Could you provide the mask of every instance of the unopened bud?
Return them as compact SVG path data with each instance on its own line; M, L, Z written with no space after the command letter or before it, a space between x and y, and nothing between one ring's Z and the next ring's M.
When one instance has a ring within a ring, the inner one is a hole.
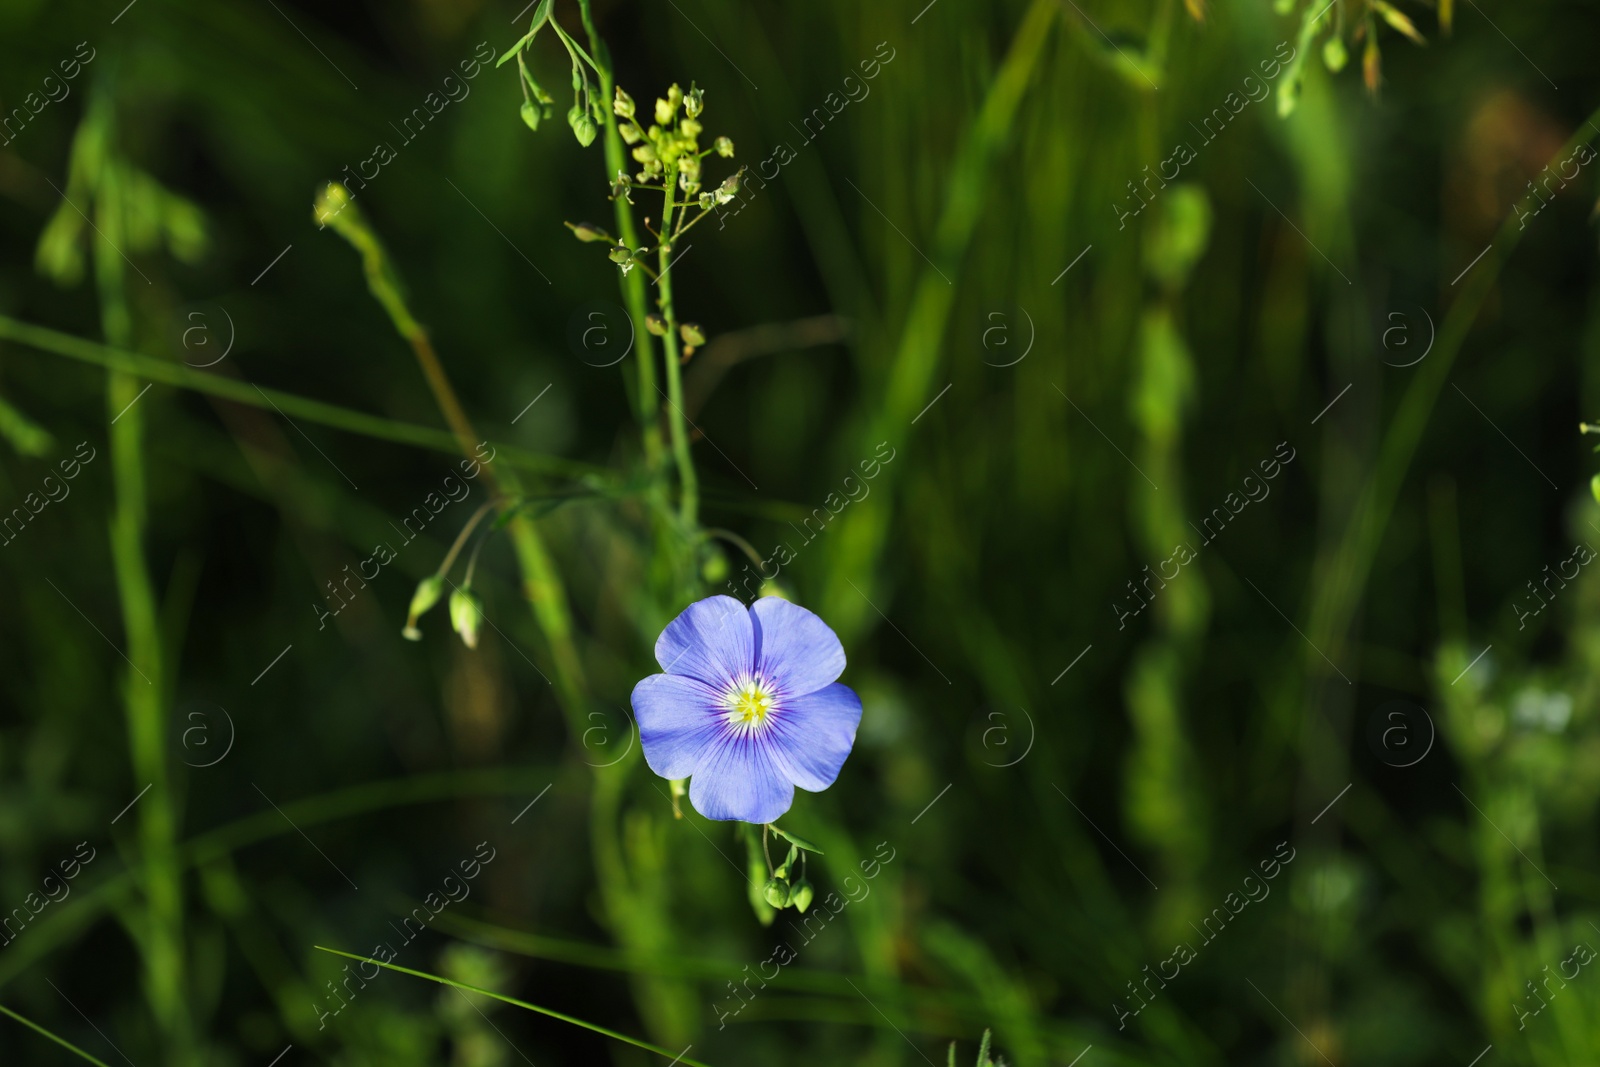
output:
M731 158L734 154L734 145L730 137L724 136L720 136L715 139L714 144L715 149L719 156L726 158Z
M635 105L633 99L621 87L616 86L613 107L615 115L626 118L632 118L635 112Z
M420 640L421 633L416 626L416 620L438 602L442 594L444 583L443 575L436 574L423 579L416 588L408 610L408 618L402 634L408 640Z
M597 128L595 122L588 114L584 112L573 125L573 131L581 147L587 147L592 144L597 135Z
M582 223L576 224L566 223L568 227L580 241L587 243L613 240L607 232L589 223Z
M469 649L476 649L479 625L482 619L481 603L469 587L460 587L452 591L449 604L452 626Z
M314 205L314 216L319 226L326 226L349 206L352 199L347 189L341 183L331 182L326 185L316 199Z

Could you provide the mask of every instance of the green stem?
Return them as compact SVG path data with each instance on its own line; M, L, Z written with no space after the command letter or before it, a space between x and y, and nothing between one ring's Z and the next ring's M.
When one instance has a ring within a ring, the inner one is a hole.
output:
M685 532L694 530L697 520L698 483L689 449L684 411L677 317L673 298L671 268L673 248L672 229L676 208L675 197L678 173L676 165L667 165L664 177L664 208L661 228L662 240L658 253L660 266L657 284L660 291L658 305L666 322L666 333L663 338L669 401L672 411L670 425L673 450L680 481L679 518Z
M110 1067L102 1061L37 1024L0 1004L0 1012L26 1026L45 1037L67 1049L87 1061L102 1067Z
M409 342L430 389L463 455L472 460L479 438L457 396L425 330L408 308L401 278L377 234L358 207L348 202L348 193L336 183L327 186L318 201L314 216L330 225L360 253L369 290L388 313L397 332ZM582 664L575 645L566 591L537 529L528 516L515 514L507 528L521 572L523 592L546 639L554 664L558 699L575 736L585 727L586 686ZM503 514L511 514L522 494L517 474L511 469L496 470L491 461L483 461L484 477Z
M275 389L255 386L248 382L104 344L0 315L0 338L148 381L185 388L351 433L450 454L459 452L458 439L453 433L370 414ZM490 442L498 460L537 473L580 479L597 486L618 484L616 474L606 468L537 453L514 445Z
M648 305L647 283L640 273L631 272L620 276L619 284L632 321L638 371L636 403L647 467L658 471L665 455L657 416L659 408L652 336L647 329ZM627 168L626 152L612 104L615 86L609 51L594 24L590 0L578 0L582 19L588 37L600 88L603 119L603 148L608 183ZM612 204L619 241L632 250L641 245L631 207L626 198L619 197Z
M193 1037L185 989L184 906L177 842L178 818L174 808L167 756L166 687L158 608L143 544L147 516L143 448L145 406L139 403L148 384L122 371L108 373L107 397L114 500L111 528L113 566L126 634L129 669L123 681L131 769L137 788L149 790L137 813L145 896L144 929L136 938L144 958L146 995L178 1063L188 1062ZM123 258L97 246L93 261L105 336L113 344L123 348L132 344L132 317L127 300ZM106 162L100 175L94 207L101 236L114 250L123 239L122 189L117 161ZM110 122L110 103L106 101L102 115L89 118L89 122Z
M436 573L442 576L448 573L462 548L479 522L489 510L499 505L500 501L492 500L480 506L465 524L438 567ZM476 550L472 557L476 558Z
M316 945L316 949L338 956L376 965L387 969L432 981L444 985L485 996L580 1027L673 1060L689 1067L709 1067L703 1062L587 1021L486 989L439 976L362 956Z

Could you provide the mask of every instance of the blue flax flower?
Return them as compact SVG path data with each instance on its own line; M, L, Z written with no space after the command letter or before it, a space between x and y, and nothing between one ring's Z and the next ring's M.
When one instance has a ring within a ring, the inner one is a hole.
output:
M763 597L748 608L729 596L715 596L692 604L666 627L656 643L655 656L665 672L641 680L631 694L645 757L653 772L670 779L691 778L689 797L695 809L709 819L769 823L790 809L795 786L818 792L832 785L852 747L863 708L855 692L837 681L847 661L836 634L814 613L779 597Z

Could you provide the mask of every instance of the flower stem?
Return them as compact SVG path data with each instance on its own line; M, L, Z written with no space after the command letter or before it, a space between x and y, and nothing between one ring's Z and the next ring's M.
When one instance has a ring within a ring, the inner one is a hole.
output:
M647 329L648 303L645 278L631 272L621 276L619 283L632 321L638 368L636 405L647 467L654 471L660 468L664 453L658 418L658 396L652 336ZM603 148L608 182L627 167L625 152L612 102L616 90L609 52L593 21L590 0L580 0L579 5L599 85L603 119ZM619 241L631 249L639 247L638 231L629 202L624 196L613 201L613 210Z
M441 576L447 574L474 529L488 511L501 502L497 499L492 499L479 507L465 524L437 569L436 573ZM472 558L476 558L476 550Z
M671 269L673 246L669 237L665 236L658 252L660 267L657 283L660 293L657 303L668 328L663 338L669 404L673 410L669 423L673 449L680 480L679 519L685 531L692 530L697 521L698 483L688 445L683 401L677 317L673 300ZM664 177L664 206L661 233L671 235L676 206L675 199L678 172L676 165L667 165Z
M377 235L358 208L351 204L332 214L317 213L359 252L370 291L386 310L397 332L410 343L424 376L464 458L477 462L479 437L463 408L425 330L408 308L399 275ZM568 597L539 531L526 515L512 515L507 528L522 578L522 590L548 643L554 662L558 696L570 729L581 733L587 690L583 667L574 642ZM480 464L488 490L504 515L514 513L522 493L519 478L508 466L494 467L494 450ZM330 184L324 196L342 188Z

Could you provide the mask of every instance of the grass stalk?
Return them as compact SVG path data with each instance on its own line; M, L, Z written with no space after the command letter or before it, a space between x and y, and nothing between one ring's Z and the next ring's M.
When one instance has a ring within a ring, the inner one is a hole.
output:
M81 1058L100 1067L110 1067L102 1061L48 1030L3 1005L0 1005L0 1014L4 1014L72 1052Z
M367 963L501 1001L540 1014L545 1015L670 1059L675 1064L683 1063L687 1067L710 1067L703 1062L604 1027L566 1014L476 986L390 963L317 945L315 949L338 956Z
M275 389L255 386L248 382L87 339L0 315L0 339L149 381L184 388L362 436L450 454L459 452L459 440L453 433L370 414ZM619 485L615 473L604 468L539 453L491 440L497 460L536 473L584 480L594 485Z
M1500 271L1525 230L1515 209L1504 220L1483 260L1468 270L1461 292L1440 323L1436 344L1403 397L1381 445L1373 476L1365 483L1336 548L1315 568L1313 601L1307 633L1320 648L1340 648L1367 583L1382 535L1390 520L1410 465L1439 395L1481 309L1497 281ZM1598 108L1552 158L1557 160L1569 158L1578 146L1593 140L1600 113Z
M107 374L107 405L114 502L110 533L114 572L126 636L129 667L122 683L132 780L148 790L136 813L144 898L143 931L134 939L144 960L146 997L177 1063L188 1062L194 1043L186 992L183 887L177 852L178 819L173 801L168 761L166 707L168 694L156 598L145 554L146 476L143 449L145 407L139 403L144 387L138 378L115 369ZM116 249L125 234L118 166L108 162L99 174L95 208L98 229L108 249L97 245L93 259L104 333L111 344L127 348L133 341L133 321L127 298L124 260ZM96 104L105 117L87 120L109 122L109 102Z
M1034 0L1027 10L977 116L963 140L952 167L944 203L935 232L933 259L953 273L973 236L987 198L993 193L988 172L1014 127L1017 113L1035 74L1060 6L1057 0ZM932 263L918 276L882 397L862 439L862 454L868 454L879 441L904 441L917 411L933 398L934 376L955 297L954 283ZM860 513L831 545L832 558L821 611L847 641L860 631L874 611L849 583L856 578L866 585L887 540L891 516L885 508Z

